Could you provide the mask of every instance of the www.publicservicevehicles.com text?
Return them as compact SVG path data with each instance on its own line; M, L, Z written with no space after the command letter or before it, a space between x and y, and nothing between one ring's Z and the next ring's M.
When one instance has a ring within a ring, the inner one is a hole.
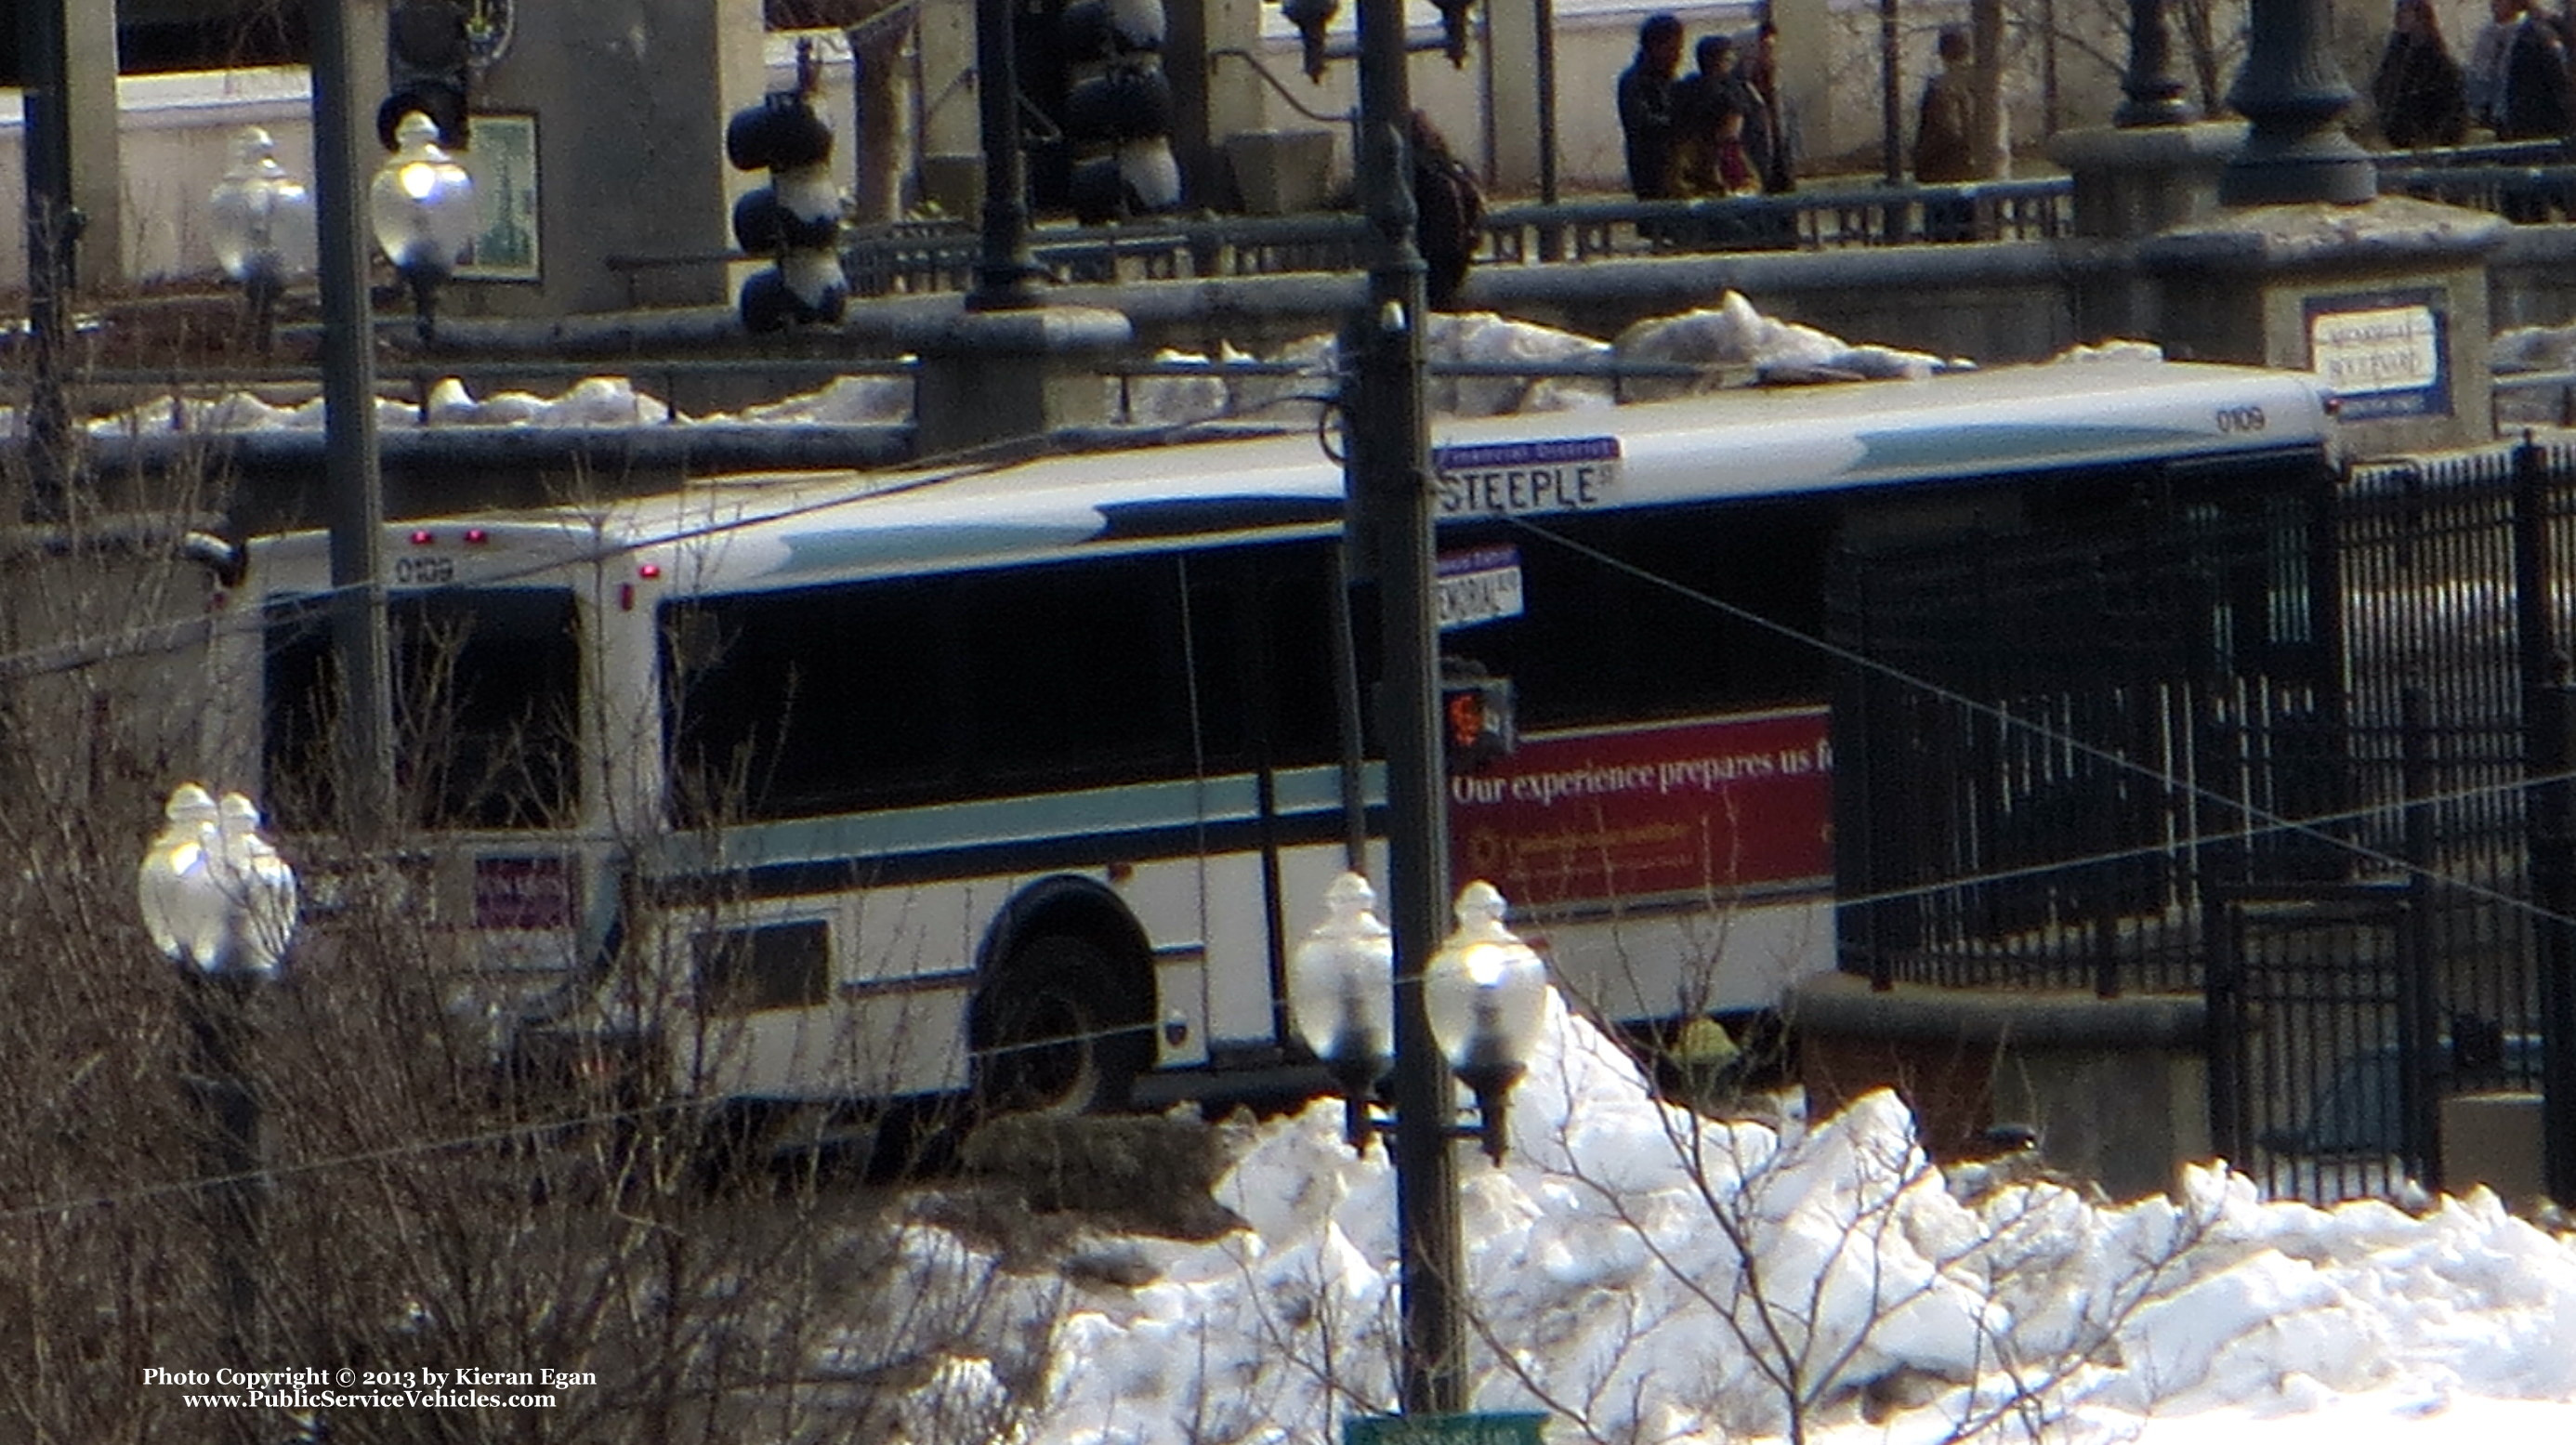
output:
M594 1372L549 1369L501 1370L471 1368L237 1370L144 1370L143 1385L213 1391L181 1395L183 1408L268 1408L288 1410L383 1408L516 1409L553 1407L560 1389L597 1384Z

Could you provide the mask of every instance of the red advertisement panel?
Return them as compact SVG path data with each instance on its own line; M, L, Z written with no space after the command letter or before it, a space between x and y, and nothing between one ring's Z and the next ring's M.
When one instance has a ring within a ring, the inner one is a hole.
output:
M1830 876L1830 748L1825 708L1573 734L1523 738L1513 755L1449 781L1453 876L1459 883L1482 877L1524 907L1773 886Z

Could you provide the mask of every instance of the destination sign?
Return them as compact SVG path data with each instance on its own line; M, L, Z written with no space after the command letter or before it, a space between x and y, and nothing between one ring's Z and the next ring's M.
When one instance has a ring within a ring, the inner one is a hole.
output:
M1431 453L1442 515L1517 514L1583 510L1608 504L1617 480L1620 452L1619 439L1607 436L1439 447Z

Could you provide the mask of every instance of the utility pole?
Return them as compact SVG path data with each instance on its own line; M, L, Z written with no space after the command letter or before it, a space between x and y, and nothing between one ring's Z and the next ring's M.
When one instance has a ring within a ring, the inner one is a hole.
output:
M1425 267L1418 249L1409 160L1409 81L1402 0L1359 0L1359 172L1362 205L1371 231L1368 300L1340 337L1348 486L1366 563L1378 583L1383 661L1374 705L1387 760L1390 872L1386 893L1394 947L1394 1142L1401 1248L1402 1406L1406 1414L1455 1414L1464 1410L1466 1375L1458 1303L1462 1255L1450 1134L1454 1104L1448 1070L1427 1023L1424 972L1445 934L1447 858L1433 592L1433 499L1424 394Z
M351 30L346 0L307 0L313 44L313 108L323 341L326 476L335 648L340 667L341 709L340 821L346 836L364 846L382 841L391 827L394 814L391 682L381 547L383 512L376 427L370 261L364 180L375 169L363 151Z

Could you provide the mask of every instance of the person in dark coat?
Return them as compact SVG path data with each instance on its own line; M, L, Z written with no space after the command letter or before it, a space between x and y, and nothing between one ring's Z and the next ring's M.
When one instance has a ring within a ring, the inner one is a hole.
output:
M2468 124L2463 72L2448 50L2429 0L2396 0L2390 37L2372 81L2371 94L2382 134L2392 147L2403 149L2458 145L2464 140Z
M1641 22L1636 58L1616 83L1616 105L1625 141L1625 155L1632 193L1640 200L1669 199L1679 194L1677 134L1674 106L1676 75L1683 52L1683 26L1676 16L1658 11Z
M1721 195L1731 193L1736 187L1719 173L1731 115L1737 135L1732 147L1740 155L1741 107L1736 98L1738 82L1734 74L1734 42L1729 36L1713 35L1700 38L1695 48L1697 70L1675 83L1673 106L1676 130L1677 175L1682 193L1690 195Z
M2492 128L2498 141L2564 138L2576 116L2564 47L2553 24L2529 11L2526 0L2491 0L2492 23L2480 37L2478 59L2466 83L2474 116Z
M1977 179L1973 136L1976 107L1970 81L1971 40L1966 29L1948 26L1939 33L1936 50L1943 68L1926 82L1921 97L1912 163L1915 180L1929 184L1955 183Z
M1978 106L1972 90L1971 39L1966 29L1953 26L1940 31L1936 49L1943 68L1927 81L1921 96L1912 165L1918 184L1950 184L1978 179L1974 145L1974 132ZM1963 241L1975 238L1974 202L1955 196L1927 199L1923 204L1925 239L1937 241Z
M1783 194L1795 189L1794 135L1780 86L1777 61L1777 25L1766 19L1757 27L1748 50L1739 61L1738 71L1749 104L1743 136L1747 152L1765 194Z
M1483 209L1481 193L1467 167L1455 157L1444 137L1423 111L1411 113L1408 138L1413 189L1417 212L1417 244L1426 264L1426 302L1433 310L1449 310L1466 279L1479 240Z

